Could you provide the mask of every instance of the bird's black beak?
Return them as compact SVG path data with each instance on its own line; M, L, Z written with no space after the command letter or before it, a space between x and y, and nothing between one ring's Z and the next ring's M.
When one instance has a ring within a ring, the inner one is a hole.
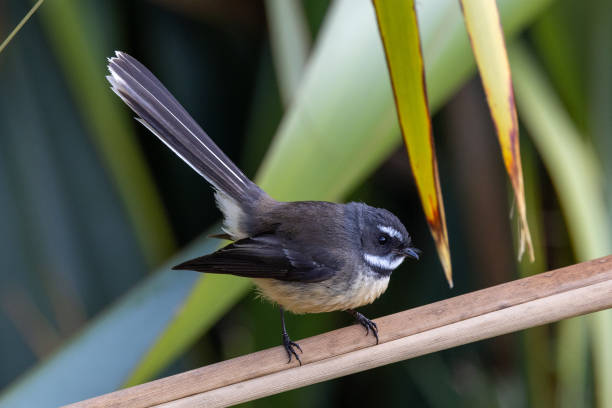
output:
M407 247L402 250L402 254L406 256L407 257L412 258L418 260L419 258L420 251L418 249L410 247Z

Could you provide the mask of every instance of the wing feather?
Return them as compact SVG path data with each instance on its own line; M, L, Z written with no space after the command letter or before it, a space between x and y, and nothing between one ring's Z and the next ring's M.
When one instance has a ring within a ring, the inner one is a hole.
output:
M237 241L211 254L193 259L176 266L172 269L179 269L192 270L200 272L228 274L252 278L269 278L287 281L312 282L319 282L328 279L334 275L337 262L326 262L322 260L326 257L319 252L316 260L296 248L291 248L284 244L274 234L268 234Z

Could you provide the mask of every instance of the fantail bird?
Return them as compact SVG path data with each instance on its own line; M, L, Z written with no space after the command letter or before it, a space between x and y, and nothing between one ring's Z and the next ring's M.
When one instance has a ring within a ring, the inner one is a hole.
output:
M293 355L302 364L295 349L302 350L297 343L292 342L285 327L284 309L296 313L316 313L340 310L347 311L378 340L378 330L376 324L353 309L372 302L386 290L392 272L408 257L418 259L418 250L412 247L411 238L400 220L389 211L354 202L343 204L316 201L288 202L277 202L245 176L235 164L225 155L154 75L133 57L117 51L116 56L109 59L108 68L111 75L107 76L113 90L138 116L138 120L213 186L217 205L224 217L223 224L224 236L234 242L211 254L187 261L173 268L212 273L229 274L252 278L263 296L280 306L283 344L291 361Z

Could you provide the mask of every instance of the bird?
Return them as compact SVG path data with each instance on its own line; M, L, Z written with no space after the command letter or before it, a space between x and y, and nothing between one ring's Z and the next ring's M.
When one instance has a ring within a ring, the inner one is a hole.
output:
M420 251L413 247L411 237L400 220L389 211L358 202L338 203L315 201L277 202L245 175L212 140L168 90L143 64L124 52L116 51L115 56L108 58L108 80L112 89L137 115L136 119L213 186L216 204L223 216L222 233L214 236L233 241L217 251L181 263L172 269L241 276L252 279L261 295L280 308L282 342L290 363L293 357L302 365L298 352L303 350L288 334L285 323L285 310L296 314L346 311L379 342L377 324L354 309L371 303L386 291L392 273L407 258L418 259Z

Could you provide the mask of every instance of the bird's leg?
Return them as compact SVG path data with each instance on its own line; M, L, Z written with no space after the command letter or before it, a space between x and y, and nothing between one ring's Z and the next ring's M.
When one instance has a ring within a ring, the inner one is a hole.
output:
M287 332L285 324L284 315L284 309L280 306L280 310L282 329L282 334L283 344L289 358L288 363L290 363L293 355L295 357L301 366L302 363L295 349L296 348L302 353L301 347L296 343L291 340Z
M378 329L376 323L367 318L362 314L352 309L348 309L347 312L351 314L359 324L360 324L364 327L366 331L367 336L371 330L376 339L376 344L379 344Z

